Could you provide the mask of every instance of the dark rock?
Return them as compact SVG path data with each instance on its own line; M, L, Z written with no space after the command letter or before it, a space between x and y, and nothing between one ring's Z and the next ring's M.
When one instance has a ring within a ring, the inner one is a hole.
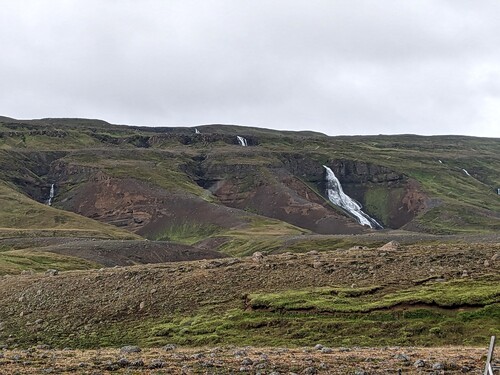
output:
M125 358L120 358L117 362L117 364L121 367L128 367L130 365L130 361L129 361Z
M438 363L433 364L432 369L435 370L444 370L445 368L444 364L440 362L436 362Z
M174 344L168 344L164 346L161 348L165 351L172 351L176 349L178 347Z
M160 359L153 359L148 367L150 369L154 369L163 368L166 366L166 362Z
M137 347L139 346L134 346L130 345L129 346L125 346L120 349L120 353L124 354L135 353L141 352L141 348Z
M314 367L306 367L302 372L303 375L314 375L318 373L318 370Z
M249 358L245 358L243 359L241 364L244 366L249 366L253 364L253 361Z
M409 355L408 357L406 354L404 354L401 353L394 356L395 359L407 362L410 361Z
M130 367L142 367L144 366L144 362L143 361L139 359L140 360L135 360L130 362Z
M114 363L110 361L109 361L104 364L104 369L107 371L115 371L119 370L120 366L116 363Z
M419 359L414 362L413 366L417 368L425 367L425 361L421 359Z

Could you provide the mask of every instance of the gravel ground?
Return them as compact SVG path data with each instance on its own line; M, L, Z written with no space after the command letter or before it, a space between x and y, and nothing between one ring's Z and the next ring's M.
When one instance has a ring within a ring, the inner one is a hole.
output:
M484 367L487 348L455 347L433 348L400 347L378 348L329 348L318 346L298 349L245 347L195 348L175 348L171 346L141 350L136 347L125 347L121 349L91 350L52 350L41 347L24 350L2 350L0 357L0 374L184 374L303 374L464 374L481 374Z

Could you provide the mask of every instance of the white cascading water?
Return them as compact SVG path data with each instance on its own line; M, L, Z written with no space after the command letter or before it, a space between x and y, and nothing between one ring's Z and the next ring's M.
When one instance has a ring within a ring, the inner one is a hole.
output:
M239 136L237 136L237 138L239 145L244 146L248 146L247 140L243 137Z
M49 197L47 201L47 205L51 206L52 205L52 201L54 197L55 193L55 191L54 184L51 184L50 192L49 193Z
M371 228L382 228L382 226L375 220L361 210L361 205L345 194L339 181L332 170L328 166L323 166L326 171L326 190L328 198L333 204L342 208L354 216L361 225L365 225Z
M472 177L466 169L462 169L462 170L467 176Z
M195 130L195 134L200 134L200 132L196 127Z

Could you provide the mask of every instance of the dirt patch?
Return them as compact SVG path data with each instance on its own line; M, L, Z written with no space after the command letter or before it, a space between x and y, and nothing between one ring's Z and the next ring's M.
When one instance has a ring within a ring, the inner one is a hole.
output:
M73 241L71 243L45 247L40 249L41 251L50 252L82 258L102 265L107 267L132 265L186 261L205 259L223 258L225 255L213 250L196 248L191 246L162 241Z
M132 179L100 178L96 178L73 189L69 195L60 197L62 208L72 211L87 217L123 228L147 237L153 236L170 226L188 223L195 225L211 225L224 228L228 228L247 223L242 217L246 214L237 210L208 202L197 196L187 193L173 193L141 181Z

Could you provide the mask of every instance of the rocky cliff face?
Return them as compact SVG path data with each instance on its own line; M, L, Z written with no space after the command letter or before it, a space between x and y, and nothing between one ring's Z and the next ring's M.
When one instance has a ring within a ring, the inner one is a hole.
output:
M333 206L325 199L325 179L324 170L320 162L302 154L290 154L285 153L268 157L269 162L263 162L258 165L247 163L213 163L205 157L198 159L195 167L191 172L194 180L202 187L209 190L225 205L242 209L282 220L318 233L330 234L339 233L358 233L365 230ZM332 160L327 165L331 165L342 184L346 193L361 203L367 212L388 227L393 228L401 227L413 219L425 207L426 197L420 190L418 184L404 175L378 165L352 160Z
M3 169L4 177L35 200L45 203L52 183L56 186L55 206L148 236L156 235L166 228L191 223L227 228L244 223L243 215L256 214L280 220L321 234L360 233L368 229L359 225L343 211L333 206L325 197L325 173L321 162L313 155L294 153L253 151L242 148L221 154L197 154L183 161L184 156L172 153L150 154L156 164L159 157L177 160L173 165L190 180L207 191L207 196L212 196L213 202L181 190L174 193L157 186L153 180L146 181L131 175L118 178L110 175L98 165L82 164L66 158L72 152L48 152L14 153L16 162L10 165L6 163ZM327 162L341 182L345 192L363 205L366 212L388 228L399 228L405 225L426 207L427 198L420 190L418 183L404 175L379 165L346 159L333 159ZM236 141L236 137L198 134L191 135L161 134L158 139L172 137L185 137L189 140ZM122 158L126 150L106 151L103 157ZM248 138L250 142L258 143L257 139Z
M409 178L405 175L394 171L386 167L360 161L340 159L342 160L332 160L329 164L341 182L345 192L354 199L361 203L367 212L389 228L400 228L410 222L417 214L426 209L429 200L423 192L418 182Z

